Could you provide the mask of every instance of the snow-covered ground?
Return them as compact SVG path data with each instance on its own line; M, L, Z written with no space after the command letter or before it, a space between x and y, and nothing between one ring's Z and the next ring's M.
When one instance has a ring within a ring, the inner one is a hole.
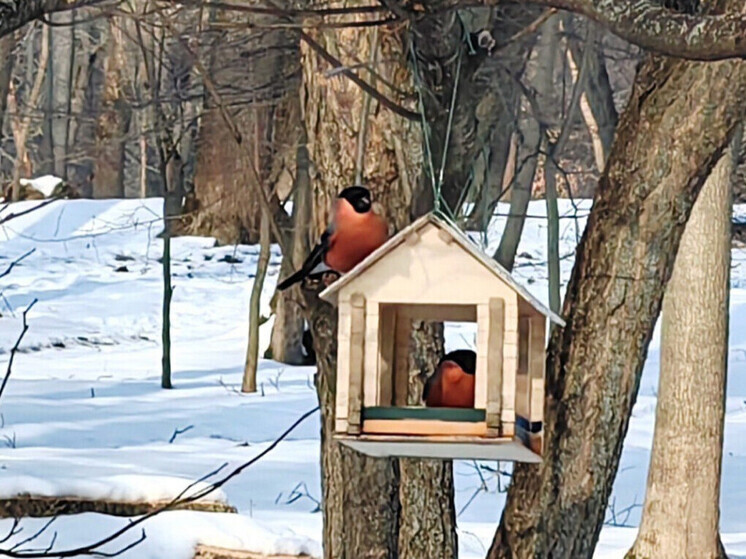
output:
M244 395L238 391L246 348L248 298L257 257L257 246L216 247L210 238L181 238L173 240L173 390L160 390L160 314L161 294L159 222L161 200L93 201L58 201L0 226L0 273L16 258L33 249L0 283L0 375L21 328L22 311L36 297L38 302L29 313L29 326L0 405L0 499L24 492L45 495L107 496L114 499L167 499L225 463L228 467L207 482L258 454L303 413L317 406L311 380L315 369L261 361L258 394ZM144 522L146 540L121 556L134 559L191 557L196 542L268 553L320 553L321 526L318 451L318 415L312 415L270 453L210 497L236 506L240 515L175 510ZM730 364L721 505L723 541L731 555L746 555L746 251L733 251ZM633 541L640 513L653 430L659 354L657 334L651 347L604 530L596 555L600 558L621 558ZM456 466L461 558L483 558L501 513L509 466L486 463L459 462ZM542 300L546 301L545 226L543 202L532 202L515 275ZM128 523L128 519L92 514L61 517L33 547L40 547L57 532L56 550L89 543ZM566 280L590 204L582 201L577 209L562 200L562 270ZM456 324L448 329L447 345L452 348L473 342L473 330ZM280 253L274 252L262 303L265 315L277 277ZM485 237L490 249L496 247L504 220L499 216ZM25 519L19 541L43 525L47 519ZM136 530L104 548L113 551L140 537ZM39 202L16 204L1 215L26 209ZM262 325L262 345L266 348L271 324ZM1 520L0 541L12 521Z

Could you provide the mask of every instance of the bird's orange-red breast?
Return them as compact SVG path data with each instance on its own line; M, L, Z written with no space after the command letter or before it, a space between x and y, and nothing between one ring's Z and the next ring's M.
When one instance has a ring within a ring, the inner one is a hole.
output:
M363 213L358 212L349 201L340 197L336 202L334 231L329 240L329 248L325 256L325 263L332 269L344 273L348 272L375 250L385 243L388 238L388 224L372 209Z
M435 371L426 384L424 398L427 407L443 407L474 408L476 354L470 350L457 350L444 356L439 363Z

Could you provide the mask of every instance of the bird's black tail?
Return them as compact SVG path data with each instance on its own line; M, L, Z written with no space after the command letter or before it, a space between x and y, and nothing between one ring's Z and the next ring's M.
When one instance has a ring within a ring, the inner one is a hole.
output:
M304 278L307 272L302 268L290 276L277 285L277 290L283 291L287 289L296 283L300 282Z

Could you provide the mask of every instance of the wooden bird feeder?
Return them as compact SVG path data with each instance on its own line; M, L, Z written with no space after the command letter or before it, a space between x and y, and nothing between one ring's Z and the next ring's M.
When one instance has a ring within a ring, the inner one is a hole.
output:
M358 451L375 456L398 456L452 459L486 459L537 462L542 458L546 320L564 326L564 321L542 305L456 227L429 213L408 226L321 293L321 298L338 306L338 355L335 438ZM413 320L472 322L477 323L477 359L474 409L407 407L409 383L409 341Z

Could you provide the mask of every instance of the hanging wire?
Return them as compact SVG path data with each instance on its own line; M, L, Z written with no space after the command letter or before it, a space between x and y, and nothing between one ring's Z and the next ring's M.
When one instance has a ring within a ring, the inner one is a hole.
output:
M414 46L414 41L410 38L409 45L414 67L415 87L417 91L419 110L424 138L426 159L433 192L433 213L444 219L455 227L459 228L453 211L448 205L443 203L442 189L446 165L456 103L461 77L461 70L464 48L459 48L454 82L449 108L445 139L440 169L436 178L431 138L429 125L427 121L423 93L423 84L420 75L418 61ZM467 30L461 16L457 13L464 37L465 44L471 48Z
M423 87L421 81L417 57L414 47L414 42L411 37L409 43L414 69L415 87L418 97L418 107L421 118L421 125L425 142L426 161L428 165L431 184L433 191L434 199L437 200L439 192L436 183L433 159L429 130L429 126L426 117L425 107L422 92ZM435 204L439 204L436 200Z
M458 90L460 82L460 75L463 52L463 48L460 48L457 60L456 72L455 77L455 81L450 104L447 125L440 171L437 183L437 193L438 197L435 203L435 212L440 211L441 192L443 181L452 127ZM446 203L446 208L450 211Z

